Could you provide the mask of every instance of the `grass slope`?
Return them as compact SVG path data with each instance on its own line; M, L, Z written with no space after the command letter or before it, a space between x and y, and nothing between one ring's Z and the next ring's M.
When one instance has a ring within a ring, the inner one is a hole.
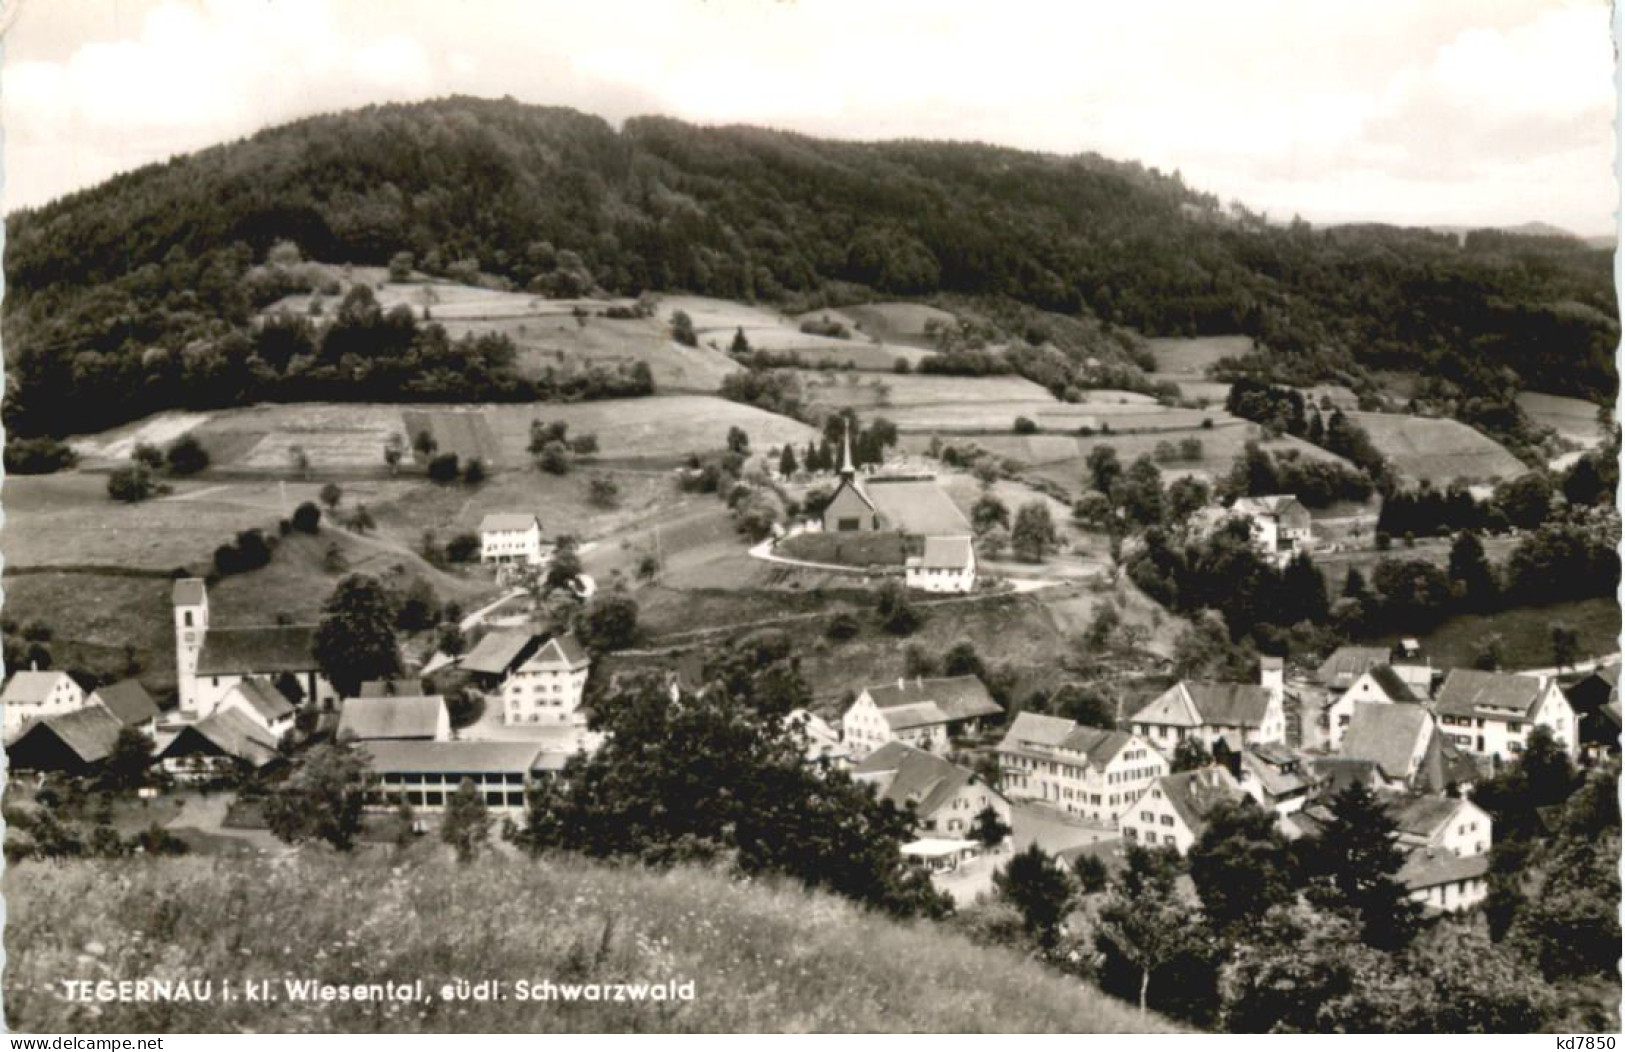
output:
M491 855L461 869L424 843L403 861L378 854L339 859L313 849L277 859L184 859L122 864L80 863L54 868L31 863L7 867L6 1019L11 1029L35 1032L264 1031L292 1032L853 1031L1025 1031L1118 1032L1167 1029L1168 1024L1008 952L982 948L929 923L899 924L824 895L775 884L731 882L712 872L604 868L567 858L534 863ZM62 978L152 978L233 980L300 977L338 983L424 979L431 992L452 979L575 982L695 981L693 1002L572 1004L516 1001L406 1004L339 1002L73 1005L58 998Z

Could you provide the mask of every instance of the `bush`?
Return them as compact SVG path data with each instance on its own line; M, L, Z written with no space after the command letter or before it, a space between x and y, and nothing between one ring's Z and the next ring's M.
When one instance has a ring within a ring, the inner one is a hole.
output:
M13 438L8 436L5 442L3 461L6 473L22 475L36 475L53 473L73 466L77 461L77 456L70 447L56 439L47 437L33 438Z
M151 472L143 465L135 465L114 470L108 477L107 492L112 499L129 503L135 503L145 501L154 495L155 486Z
M453 536L445 545L444 554L448 561L454 563L466 563L479 560L482 548L482 541L476 533L464 532Z
M596 507L608 509L614 507L618 504L620 496L619 488L613 479L606 476L595 476L589 482L589 500Z
M825 628L825 637L832 641L840 642L853 638L859 633L861 627L856 617L849 612L841 611L831 617Z
M196 438L190 435L185 435L175 441L169 448L166 455L167 466L171 474L178 476L186 476L198 473L209 465L210 457L207 451Z
M427 472L429 478L438 483L448 483L457 481L460 474L459 459L455 453L436 454L428 463Z
M1019 416L1015 418L1013 427L1014 433L1018 435L1027 435L1036 434L1039 430L1037 423L1031 419L1024 416Z

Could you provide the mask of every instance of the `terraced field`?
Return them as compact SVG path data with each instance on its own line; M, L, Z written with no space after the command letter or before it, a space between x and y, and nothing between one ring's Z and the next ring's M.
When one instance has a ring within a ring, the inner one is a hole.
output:
M1598 421L1599 405L1580 399L1534 392L1520 392L1516 397L1516 401L1526 414L1538 424L1551 428L1565 438L1585 448L1593 448L1601 444L1603 437Z
M1441 486L1459 478L1475 481L1493 482L1522 475L1528 468L1502 446L1470 427L1455 420L1413 417L1405 415L1361 412L1350 412L1347 417L1359 424L1369 433L1374 445L1395 467L1400 474L1412 479L1428 479Z
M503 459L502 452L485 412L477 409L463 410L407 410L402 413L403 421L409 435L413 438L426 431L435 439L439 453L453 453L463 462L478 458L489 468L498 468L512 465Z

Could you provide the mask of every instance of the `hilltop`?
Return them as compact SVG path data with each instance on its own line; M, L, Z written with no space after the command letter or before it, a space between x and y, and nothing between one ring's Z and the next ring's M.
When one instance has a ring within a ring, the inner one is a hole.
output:
M557 297L686 292L805 310L885 299L964 297L1153 336L1245 335L1277 355L1271 369L1320 382L1370 382L1369 370L1397 370L1432 378L1435 399L1509 400L1511 387L1610 401L1616 381L1612 354L1619 336L1609 254L1578 241L1486 231L1455 235L1371 225L1312 230L1305 222L1282 226L1156 170L1090 155L1054 156L972 143L832 141L750 127L700 127L661 117L631 119L622 128L571 110L461 97L313 117L131 173L8 219L6 329L12 376L5 422L18 435L92 430L161 409L242 404L276 374L298 368L246 340L258 310L287 293L261 263L278 243L293 242L307 259L380 267L405 252L422 274ZM526 401L534 392L502 374L500 356L465 345L432 348L437 382L478 361L482 393ZM1016 329L1036 349L1048 340L1042 324ZM45 409L76 398L78 420ZM307 399L295 382L276 397Z
M785 884L731 881L717 872L686 868L664 873L600 866L566 857L527 862L492 854L464 868L420 845L403 858L376 853L344 859L310 849L277 857L188 857L132 863L8 866L6 1007L9 1027L26 1031L629 1032L981 1031L1132 1032L1172 1030L1168 1023L1004 950L984 948L929 922L899 923L832 897ZM288 977L347 983L423 979L432 991L451 979L619 983L694 980L693 1003L572 1005L516 1002L390 1006L338 1002L270 1005L245 1003L69 1005L50 991L67 975L112 979L146 977L232 981Z

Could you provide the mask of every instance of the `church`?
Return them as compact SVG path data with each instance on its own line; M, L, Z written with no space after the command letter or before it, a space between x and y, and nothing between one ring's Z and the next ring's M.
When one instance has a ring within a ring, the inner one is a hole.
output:
M200 578L177 579L172 594L175 626L180 716L193 721L210 715L239 685L254 679L267 680L296 703L311 703L330 710L338 703L338 693L321 673L313 656L315 625L270 625L211 627L206 583Z
M853 464L849 439L844 442L839 485L822 512L821 523L824 533L892 531L923 538L969 538L974 534L971 525L932 475L882 475L860 482Z

